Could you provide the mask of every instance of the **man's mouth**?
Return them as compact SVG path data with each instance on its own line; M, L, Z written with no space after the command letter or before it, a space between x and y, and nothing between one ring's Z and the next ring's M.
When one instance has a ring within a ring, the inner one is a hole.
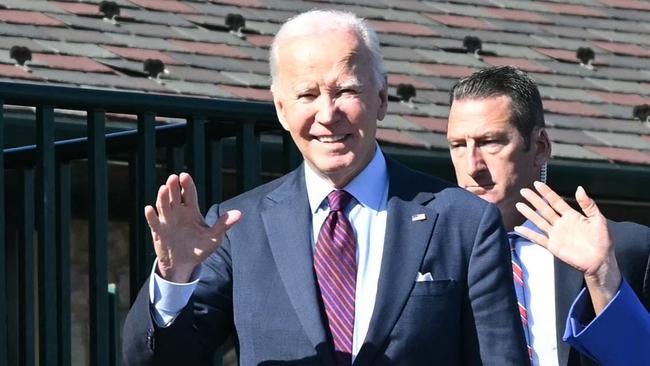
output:
M332 135L330 136L319 136L315 137L319 142L324 143L334 143L342 141L348 136L346 135Z
M487 191L491 189L495 186L495 183L485 183L487 184L482 184L466 185L465 188L466 189L472 192L476 193L483 192Z

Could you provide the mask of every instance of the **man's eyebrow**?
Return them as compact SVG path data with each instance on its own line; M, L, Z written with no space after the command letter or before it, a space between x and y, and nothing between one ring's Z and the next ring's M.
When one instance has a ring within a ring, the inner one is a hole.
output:
M500 138L508 135L507 134L505 131L486 131L479 136L481 138Z
M314 89L315 85L314 83L305 83L294 86L292 89L292 92L297 93L301 93L309 91L313 89Z
M476 134L470 136L462 135L457 136L455 135L447 135L448 141L456 141L465 140L468 138L479 140L487 139L502 138L508 135L503 131L486 131Z
M338 87L341 88L357 88L362 86L362 83L356 78L350 78L348 79L347 79L338 84Z

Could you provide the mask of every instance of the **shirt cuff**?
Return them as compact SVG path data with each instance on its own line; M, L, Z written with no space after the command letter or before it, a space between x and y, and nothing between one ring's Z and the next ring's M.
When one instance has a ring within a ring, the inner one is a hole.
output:
M200 279L201 269L200 265L192 272L189 283L177 283L168 281L162 278L157 272L158 261L156 258L152 268L149 285L149 294L152 305L152 314L157 326L162 327L167 327L173 322L182 309L186 306L196 287Z

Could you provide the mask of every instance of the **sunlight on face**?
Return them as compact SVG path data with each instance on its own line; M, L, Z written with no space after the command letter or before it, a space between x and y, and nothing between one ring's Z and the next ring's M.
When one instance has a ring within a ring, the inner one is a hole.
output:
M519 199L519 189L530 186L537 177L540 167L534 146L527 150L522 137L516 127L511 123L510 98L506 96L499 96L482 99L466 99L454 101L450 109L447 135L453 164L455 169L458 185L486 200L499 206L505 219L506 214L514 210L514 205Z
M288 130L307 163L319 174L337 187L343 187L366 166L374 155L377 120L383 119L386 111L386 89L375 85L369 60L369 52L354 33L348 30L327 30L313 35L291 37L282 42L278 55L278 84L273 96L278 117L284 128Z

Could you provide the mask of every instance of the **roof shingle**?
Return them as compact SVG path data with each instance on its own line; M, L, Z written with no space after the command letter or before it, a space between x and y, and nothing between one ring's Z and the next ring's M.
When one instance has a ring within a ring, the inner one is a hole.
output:
M31 11L11 10L0 10L0 21L8 23L25 24L35 25L40 26L62 26L65 24L60 21L48 16L41 13Z
M128 48L112 46L102 46L110 51L127 59L142 61L149 59L157 59L161 60L164 64L174 64L178 65L183 63L160 51L155 50L151 50L132 48Z
M33 57L36 62L45 64L55 69L72 70L87 72L113 73L112 69L87 57L71 56L47 54L34 54Z

